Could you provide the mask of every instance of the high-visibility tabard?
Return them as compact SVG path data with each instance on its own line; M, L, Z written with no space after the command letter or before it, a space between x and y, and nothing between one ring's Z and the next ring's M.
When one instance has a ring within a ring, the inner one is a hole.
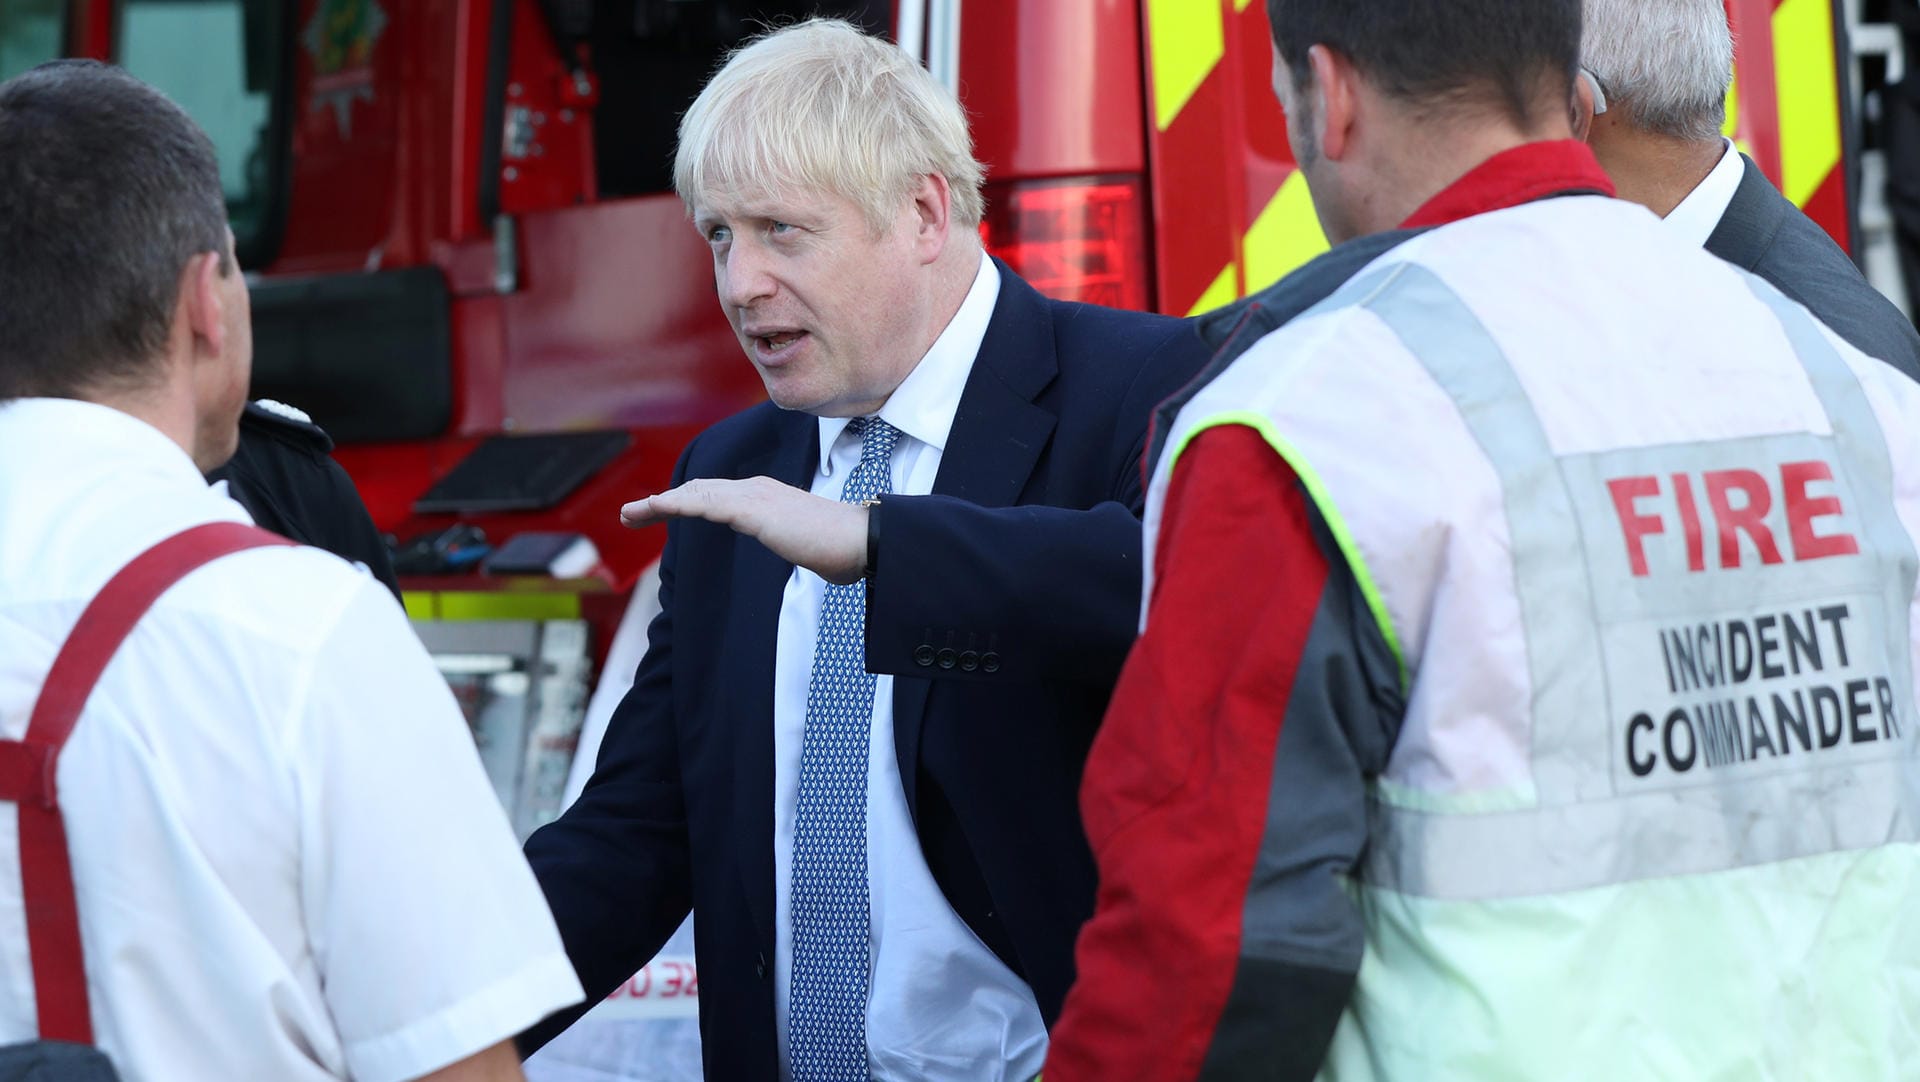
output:
M1367 843L1351 873L1367 943L1357 991L1323 1074L1338 1079L1719 1077L1846 1080L1904 1077L1920 1050L1920 714L1915 698L1916 533L1920 526L1920 389L1832 336L1782 294L1667 235L1656 218L1612 200L1563 197L1446 226L1397 248L1320 306L1255 345L1182 409L1153 482L1147 521L1151 569L1160 511L1180 451L1207 429L1233 423L1258 430L1306 488L1400 672L1405 703L1386 770L1370 780Z

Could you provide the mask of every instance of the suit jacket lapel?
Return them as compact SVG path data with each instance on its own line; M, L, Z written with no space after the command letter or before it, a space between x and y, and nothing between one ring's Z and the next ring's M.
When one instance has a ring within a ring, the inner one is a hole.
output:
M774 936L773 813L774 767L774 681L778 624L783 593L794 567L754 540L735 534L732 591L734 612L725 647L734 655L728 668L739 674L739 682L730 692L738 702L731 719L737 727L734 789L736 825L743 885L764 949L772 949ZM764 455L742 459L740 477L767 476L805 489L818 462L818 428L815 418L805 414L783 412L777 415L773 443Z
M1024 489L1058 422L1055 414L1035 404L1033 399L1057 377L1058 367L1050 302L996 259L1001 277L1000 295L962 395L932 492L937 495L956 497L984 507L1013 507ZM895 677L894 706L897 759L909 809L916 809L917 757L931 682L921 678Z
M1732 202L1704 246L1708 252L1743 269L1753 270L1770 248L1786 220L1787 202L1752 160L1743 156L1744 172Z

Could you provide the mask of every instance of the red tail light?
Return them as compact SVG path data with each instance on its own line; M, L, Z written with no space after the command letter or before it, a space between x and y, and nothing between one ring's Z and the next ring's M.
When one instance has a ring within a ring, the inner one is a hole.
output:
M1082 178L1078 179L1012 183L990 187L982 234L988 248L1043 294L1059 299L1146 311L1152 303L1151 270L1147 260L1144 218L1147 209L1139 181L1125 178Z

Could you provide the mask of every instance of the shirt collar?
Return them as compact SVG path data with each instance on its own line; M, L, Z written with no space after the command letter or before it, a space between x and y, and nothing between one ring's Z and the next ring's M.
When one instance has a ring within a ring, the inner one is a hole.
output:
M1616 190L1587 145L1574 139L1524 144L1492 156L1432 198L1402 224L1406 229L1438 226L1557 195L1583 193L1614 195Z
M67 463L113 463L115 468L146 475L150 481L206 489L208 484L185 450L155 427L123 411L95 403L65 398L24 398L0 403L0 449L34 448L33 455Z
M1000 287L1000 274L993 260L982 254L976 277L960 308L924 357L886 401L877 416L906 435L943 452L956 415L960 399L994 311ZM820 446L818 470L829 474L832 448L852 419L823 417L818 419Z
M1731 141L1727 141L1721 160L1702 182L1666 216L1666 223L1691 245L1704 246L1728 210L1744 177L1745 162Z

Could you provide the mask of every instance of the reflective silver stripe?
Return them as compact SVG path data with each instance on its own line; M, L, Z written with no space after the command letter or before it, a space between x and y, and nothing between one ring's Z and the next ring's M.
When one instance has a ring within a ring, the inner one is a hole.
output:
M1532 687L1532 760L1537 807L1473 815L1415 810L1375 799L1364 876L1374 886L1436 898L1483 899L1561 892L1657 876L1697 873L1920 838L1915 800L1914 718L1905 718L1904 749L1890 742L1869 749L1874 757L1792 765L1788 771L1664 788L1625 788L1616 781L1608 670L1596 638L1613 597L1597 607L1589 572L1593 564L1569 479L1593 463L1557 459L1517 375L1481 321L1445 283L1424 267L1404 263L1358 304L1382 319L1450 396L1502 483ZM1901 567L1897 588L1874 565L1796 569L1795 581L1844 586L1881 614L1895 701L1906 714L1913 703L1907 612L1914 586L1916 556L1893 507L1892 470L1884 440L1858 381L1804 313L1755 287L1781 318L1835 430L1871 554L1891 554ZM1785 437L1795 448L1814 437Z
M1533 775L1538 800L1546 804L1591 800L1612 796L1603 671L1590 641L1597 618L1574 507L1547 436L1513 368L1480 320L1446 284L1424 266L1403 264L1390 285L1362 305L1388 325L1453 400L1496 473L1502 486L1533 691Z
M1860 510L1874 550L1899 554L1903 600L1913 598L1920 565L1912 540L1900 520L1895 505L1894 470L1884 433L1858 379L1815 323L1810 313L1763 279L1747 275L1752 292L1775 313L1806 370L1812 386L1829 419L1843 457L1869 486ZM1886 633L1890 642L1907 641L1912 635L1909 605L1888 606ZM1908 696L1902 702L1912 702L1910 665L1904 679ZM1911 662L1910 651L1903 658Z
M1904 759L1795 774L1769 788L1742 786L1655 791L1600 802L1485 815L1433 814L1374 804L1365 879L1370 885L1440 899L1481 900L1560 893L1663 876L1694 874L1920 839L1910 806L1911 762Z

